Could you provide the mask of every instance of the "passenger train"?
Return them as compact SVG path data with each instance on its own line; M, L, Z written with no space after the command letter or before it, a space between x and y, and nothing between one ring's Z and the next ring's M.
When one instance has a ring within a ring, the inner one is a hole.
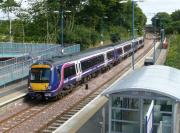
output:
M123 43L114 45L107 46L102 48L98 48L91 50L72 55L70 55L63 57L57 57L53 58L50 60L40 60L33 64L32 65L29 72L28 85L28 95L32 98L43 97L46 99L53 98L57 98L61 96L66 92L70 90L80 83L85 82L89 79L89 78L94 77L101 71L105 71L105 70L110 68L114 65L120 62L125 58L132 54L131 40ZM143 37L139 37L134 40L134 51L136 51L142 47L144 46L144 39Z

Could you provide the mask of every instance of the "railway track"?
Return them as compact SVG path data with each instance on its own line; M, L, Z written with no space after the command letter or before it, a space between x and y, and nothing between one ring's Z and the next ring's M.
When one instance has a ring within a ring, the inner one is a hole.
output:
M54 120L53 120L48 124L44 126L39 130L38 131L38 132L45 133L51 133L56 130L56 129L62 125L74 115L78 112L84 107L91 101L96 97L102 92L110 85L122 75L131 67L131 63L128 63L112 80L108 80L108 81L102 84L102 87L98 88L95 90L90 94L86 97L80 101L70 109L65 112L61 115L59 116ZM146 54L144 53L148 53L148 51L152 48L150 48L148 49L137 58L136 57L136 62L137 62Z
M58 115L52 116L52 119L46 121L48 122L45 123L41 123L42 125L38 126L41 128L35 128L34 127L33 132L42 132L46 133L54 131L56 128L60 126L86 105L104 90L109 85L113 83L117 78L131 67L129 61L129 63L125 65L121 71L113 77L113 79L110 78L110 79L101 84L92 91L85 96L83 96L76 101L73 102L75 103L64 108L64 110ZM1 121L0 122L0 132L17 132L21 127L24 123L28 122L32 122L33 120L32 118L38 117L38 115L42 114L47 112L53 109L56 104L58 105L59 103L59 101L56 101L57 102L53 102L46 104L39 104L33 105ZM140 55L136 60L137 61L141 59L141 57L145 55L145 53L147 53L151 47L150 47L147 49L142 53ZM63 100L64 99L66 99L66 95L63 99L60 100L61 104ZM80 88L82 88L82 86L78 86L76 90L77 90Z
M12 116L7 118L0 122L0 132L8 132L12 129L18 126L25 121L30 120L32 116L33 116L39 113L48 106L50 105L39 104L38 106L33 106L33 105L29 107L22 110L16 114L12 115Z

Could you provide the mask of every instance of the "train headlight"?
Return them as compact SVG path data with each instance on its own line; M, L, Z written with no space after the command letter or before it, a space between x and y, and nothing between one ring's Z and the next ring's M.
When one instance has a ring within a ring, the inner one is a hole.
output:
M51 88L51 86L47 86L49 87L46 89L50 90Z
M31 86L28 86L28 90L31 90Z

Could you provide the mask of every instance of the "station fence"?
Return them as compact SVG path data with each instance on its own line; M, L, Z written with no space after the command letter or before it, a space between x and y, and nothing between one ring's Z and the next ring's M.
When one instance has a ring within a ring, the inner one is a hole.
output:
M6 86L6 84L19 79L22 79L28 76L30 66L38 60L43 59L49 59L55 56L60 56L75 53L80 51L80 45L78 44L76 44L71 46L62 48L61 45L54 45L54 47L50 47L47 49L46 49L39 51L35 50L37 51L30 52L27 56L23 57L27 59L25 60L20 60L19 58L19 61L12 64L7 65L0 68L0 86Z
M17 56L17 57L9 59L4 61L0 61L0 67L1 67L23 61L28 60L29 56L29 54L32 55L35 53L37 53L41 51L43 51L50 48L57 46L58 45L50 44L39 44L27 43L21 44L23 43L18 43L4 42L0 42L0 57L6 57L6 56L10 57Z

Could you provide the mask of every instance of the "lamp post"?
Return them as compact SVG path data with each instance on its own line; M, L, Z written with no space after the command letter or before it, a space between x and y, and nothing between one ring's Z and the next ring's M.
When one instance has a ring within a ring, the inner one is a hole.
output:
M134 43L135 39L134 34L134 3L137 2L143 2L143 0L139 0L139 1L132 0L132 41L131 45L132 49L132 69L134 70L135 59L134 56ZM120 1L119 3L126 3L129 1L124 0L126 1L122 0L124 1Z
M63 48L64 46L63 42L64 38L63 39L64 34L63 36L64 32L63 34L64 28L63 30L64 26L63 28L64 22L63 18L64 20L63 12L64 14L64 10L62 8L61 15L61 44Z
M134 0L132 0L132 68L134 71L134 62L135 64L134 57Z
M10 24L9 32L10 38L10 42L12 42L12 22L11 18L9 18Z
M63 34L64 28L64 12L70 13L71 11L70 10L64 11L64 9L63 9L60 11L54 11L54 13L60 13L61 12L61 44L63 48L64 46L63 42L64 44L64 34L63 36L64 32Z
M154 64L155 63L156 57L155 44L156 46L156 37L157 39L156 34L156 26L157 20L160 18L156 17L154 19L154 34L153 38L154 42L153 40L154 43L153 48L154 46L153 59Z
M104 33L103 35L104 29L104 19L108 19L108 17L107 16L103 16L101 20L101 40L100 45L103 46L104 42L103 43L104 39L103 40L104 37Z

